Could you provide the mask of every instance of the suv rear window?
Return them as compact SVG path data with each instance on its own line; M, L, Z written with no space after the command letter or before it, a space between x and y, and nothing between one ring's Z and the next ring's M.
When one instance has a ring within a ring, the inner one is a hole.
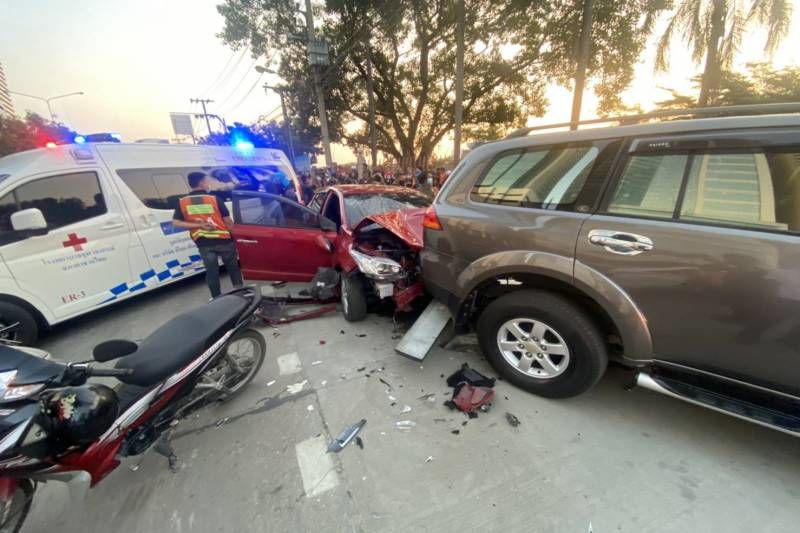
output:
M551 209L560 208L574 204L589 174L593 164L600 150L593 146L573 146L571 147L554 147L512 151L500 155L473 189L470 196L473 201L494 204Z

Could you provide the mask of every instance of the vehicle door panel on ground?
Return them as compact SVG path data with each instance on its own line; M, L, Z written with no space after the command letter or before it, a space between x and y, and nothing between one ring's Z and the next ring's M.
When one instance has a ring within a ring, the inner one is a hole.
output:
M656 358L733 377L797 394L800 390L800 291L796 267L800 262L800 135L787 131L778 145L759 146L757 141L731 149L707 148L677 149L681 141L666 142L663 153L640 151L629 155L603 209L584 223L577 245L577 260L609 277L629 294L649 323ZM651 354L625 354L630 358L647 357ZM713 146L714 138L706 139L707 146Z
M107 272L114 272L124 281L132 276L129 252L132 241L128 220L118 195L113 193L104 169L96 166L65 173L38 175L21 183L0 198L0 232L4 236L0 245L0 254L21 290L39 296L58 320L75 315L103 303L108 299L112 285L97 283L98 279L108 279ZM27 236L14 231L11 225L11 213L30 208L40 209L47 223L47 233L43 235Z
M326 243L330 243L336 238L332 228L322 229L323 222L319 214L288 199L267 193L238 191L233 194L234 237L239 254L243 274L245 278L255 280L296 281L310 281L320 266L332 266L331 250L326 249Z

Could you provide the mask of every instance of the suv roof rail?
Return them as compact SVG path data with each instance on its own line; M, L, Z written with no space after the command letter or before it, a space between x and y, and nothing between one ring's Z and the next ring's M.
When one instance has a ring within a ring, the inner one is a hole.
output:
M728 116L789 113L800 113L800 102L753 104L744 105L686 108L682 109L669 109L640 114L591 119L574 122L565 122L517 129L505 137L506 139L523 137L534 131L567 127L612 122L618 122L623 125L628 124L635 124L647 120L658 118L682 116L693 117L699 117L712 115L717 116Z

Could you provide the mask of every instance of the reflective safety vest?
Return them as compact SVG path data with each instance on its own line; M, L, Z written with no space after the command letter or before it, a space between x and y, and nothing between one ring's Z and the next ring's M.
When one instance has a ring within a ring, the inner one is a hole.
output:
M190 222L209 222L214 225L215 229L211 230L200 228L190 230L190 236L194 241L200 238L217 239L230 239L231 235L220 212L216 197L208 194L198 194L196 195L191 195L181 198L179 205L185 221Z

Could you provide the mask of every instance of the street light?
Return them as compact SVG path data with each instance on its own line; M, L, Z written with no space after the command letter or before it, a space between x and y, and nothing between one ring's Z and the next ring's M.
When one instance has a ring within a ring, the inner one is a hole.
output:
M59 99L71 96L84 95L84 92L81 91L64 94L47 98L28 94L14 91L8 91L9 93L27 97L45 102L47 106L50 116L51 121L55 123L55 116L52 110L50 103L53 100Z

